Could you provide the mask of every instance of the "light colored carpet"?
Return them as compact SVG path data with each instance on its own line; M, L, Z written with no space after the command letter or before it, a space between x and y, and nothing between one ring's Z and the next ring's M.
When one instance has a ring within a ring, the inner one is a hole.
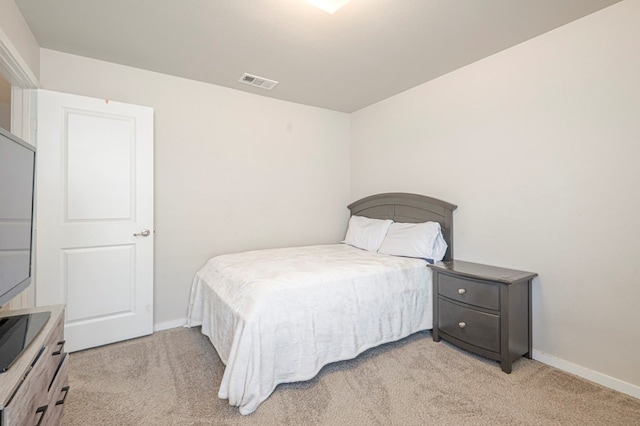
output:
M142 338L70 354L70 389L65 414L64 425L414 425L640 425L640 400L611 390L565 373L535 361L522 358L516 362L510 375L503 373L496 362L472 355L445 342L434 343L429 333L419 333L400 341L367 351L356 359L327 365L316 378L306 382L280 385L253 415L241 416L236 408L216 397L224 366L207 338L197 329L176 328Z

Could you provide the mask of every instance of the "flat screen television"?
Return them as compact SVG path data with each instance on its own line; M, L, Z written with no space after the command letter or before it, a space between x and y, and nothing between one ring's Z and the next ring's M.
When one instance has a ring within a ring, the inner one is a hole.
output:
M35 148L0 127L0 306L4 305L26 288L31 283L34 200ZM27 347L44 326L49 318L49 311L30 314L10 315L0 317L0 373L6 371Z
M31 282L32 241L34 192L35 148L0 127L0 307L8 302L26 288Z

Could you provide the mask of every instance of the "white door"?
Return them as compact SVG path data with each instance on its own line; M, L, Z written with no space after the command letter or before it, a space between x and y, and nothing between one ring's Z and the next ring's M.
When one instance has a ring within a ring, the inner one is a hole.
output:
M36 301L37 306L66 303L65 338L70 352L149 334L153 332L153 112L152 108L48 91L38 90L37 158Z

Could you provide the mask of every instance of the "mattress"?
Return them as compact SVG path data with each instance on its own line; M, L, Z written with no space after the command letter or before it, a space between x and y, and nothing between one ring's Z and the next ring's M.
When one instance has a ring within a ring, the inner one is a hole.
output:
M202 333L209 337L225 366L218 396L238 408L241 414L250 414L272 393L278 384L312 379L327 363L354 358L367 349L403 338L415 332L432 328L431 272L424 260L373 253L343 244L262 250L218 256L210 259L194 278L191 291L187 326L202 326Z

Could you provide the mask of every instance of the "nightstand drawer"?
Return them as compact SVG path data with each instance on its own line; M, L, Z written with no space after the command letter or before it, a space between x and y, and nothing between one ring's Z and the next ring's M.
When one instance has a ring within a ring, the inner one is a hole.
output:
M438 291L440 295L461 302L488 309L496 310L500 310L499 293L499 286L485 283L476 280L460 277L456 277L444 274L439 274Z
M496 353L500 353L500 316L478 311L452 303L444 299L440 298L439 303L440 307L438 315L439 330L453 337L470 344Z

